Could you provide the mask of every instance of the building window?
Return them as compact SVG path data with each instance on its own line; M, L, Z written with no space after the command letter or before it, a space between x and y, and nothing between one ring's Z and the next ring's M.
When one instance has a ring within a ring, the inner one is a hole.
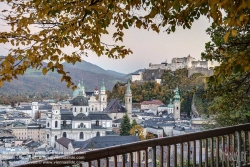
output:
M80 125L81 129L83 127L83 123L81 123Z
M47 139L49 139L49 134L47 134Z
M55 135L55 141L57 141L57 135Z
M49 123L47 123L47 127L49 127Z
M86 107L86 111L87 113L87 109Z
M99 120L96 120L96 126L99 126Z
M75 113L76 111L76 106L75 108Z
M63 123L63 127L66 127L66 120L64 120Z
M83 139L83 132L80 132L80 137L78 138Z
M55 128L57 128L58 124L57 120L56 122L55 120Z
M178 106L177 109L178 111Z
M82 112L82 106L80 109L80 112Z
M67 135L66 132L63 132L63 137L65 137L66 139Z

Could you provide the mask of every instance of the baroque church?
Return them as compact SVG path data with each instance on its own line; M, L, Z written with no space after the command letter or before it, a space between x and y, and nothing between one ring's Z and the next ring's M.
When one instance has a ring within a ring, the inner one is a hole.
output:
M88 96L85 91L83 83L79 83L77 89L73 93L73 98L70 102L72 106L68 109L61 109L61 105L56 105L52 106L52 110L47 114L46 125L46 140L49 145L54 147L57 139L64 137L71 139L71 140L84 141L96 136L97 134L100 136L105 136L108 131L112 131L112 119L107 112L104 112L107 106L107 96L105 87L103 81L100 91L96 88L93 94ZM130 88L130 83L128 83L127 90L125 96L125 105L126 111L131 118L132 106L132 94Z

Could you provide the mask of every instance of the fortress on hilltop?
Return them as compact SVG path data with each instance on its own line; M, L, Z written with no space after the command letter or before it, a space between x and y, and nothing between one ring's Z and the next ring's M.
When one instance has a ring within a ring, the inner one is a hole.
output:
M212 69L214 68L214 64L213 61L199 61L201 60L196 61L195 58L194 58L189 55L187 57L179 58L173 58L171 63L167 63L167 61L164 62L160 64L154 64L150 63L149 65L149 69L161 69L175 71L179 69L187 68L188 69L202 68L207 69Z
M139 81L154 80L159 83L161 82L161 77L165 70L166 71L167 70L174 71L185 68L188 70L188 77L196 73L200 73L205 75L207 76L211 76L214 74L214 70L215 64L213 61L209 61L197 60L189 55L187 57L179 58L173 58L171 62L172 63L167 63L167 59L166 61L161 63L162 64L154 64L150 63L149 66L150 67L143 72L139 72L139 74L132 74L132 81Z

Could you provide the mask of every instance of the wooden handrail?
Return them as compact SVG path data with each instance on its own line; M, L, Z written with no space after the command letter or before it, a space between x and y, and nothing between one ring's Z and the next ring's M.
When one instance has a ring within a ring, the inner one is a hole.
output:
M55 161L62 161L60 162L72 160L73 161L81 161L88 162L93 160L97 160L101 159L118 155L122 155L125 154L139 151L146 150L151 147L160 146L166 146L193 141L211 138L231 134L235 134L235 132L242 131L250 131L250 124L243 124L241 125L234 126L228 127L226 127L199 132L182 135L177 136L154 139L142 141L116 146L101 149L89 151L82 153L78 153L69 155L46 160L33 162L27 164L19 165L24 167L33 166L34 166L35 163L37 167L43 164L44 164L48 165L51 161L51 163ZM52 166L56 166L55 164Z

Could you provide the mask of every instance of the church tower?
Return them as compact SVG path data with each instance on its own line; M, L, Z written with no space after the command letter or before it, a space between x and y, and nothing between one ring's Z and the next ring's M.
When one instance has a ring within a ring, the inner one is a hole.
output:
M103 83L100 89L99 94L99 99L100 107L100 111L103 111L107 106L107 97L106 90L104 84L104 80Z
M173 105L174 103L174 118L175 120L180 119L180 97L178 87L175 89L174 101Z
M129 116L131 123L132 121L132 93L130 87L130 80L128 80L127 87L125 95L125 107L127 111L128 116Z

